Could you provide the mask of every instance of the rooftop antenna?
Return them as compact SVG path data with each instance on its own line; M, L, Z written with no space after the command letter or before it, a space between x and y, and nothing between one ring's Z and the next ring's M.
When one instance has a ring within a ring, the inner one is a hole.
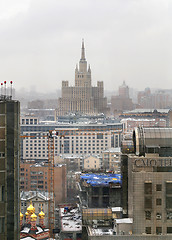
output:
M1 97L3 94L3 83L1 83Z
M11 87L10 91L11 89L11 95L10 93L12 99L12 86L13 82L11 81L10 80Z
M4 88L5 86L4 92L5 97L6 95L6 81L4 81Z

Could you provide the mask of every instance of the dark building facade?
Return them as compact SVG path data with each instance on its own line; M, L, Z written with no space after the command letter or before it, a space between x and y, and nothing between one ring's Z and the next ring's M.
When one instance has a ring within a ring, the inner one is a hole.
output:
M18 101L14 101L9 97L4 96L0 96L0 240L18 240L19 238L19 204L20 200L19 195L19 117L19 113L20 105Z

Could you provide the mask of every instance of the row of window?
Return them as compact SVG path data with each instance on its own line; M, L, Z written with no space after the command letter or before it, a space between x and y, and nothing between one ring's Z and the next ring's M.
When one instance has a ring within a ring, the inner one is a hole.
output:
M152 194L153 188L152 184L150 181L149 183L145 183L144 186L144 193L150 195ZM169 194L171 194L172 196L172 182L167 182L165 184L165 188L167 196ZM156 184L156 191L162 191L162 184Z
M152 216L152 215L151 211L145 211L145 219L147 220L151 220ZM166 218L167 220L171 220L172 218L172 211L167 211L166 214ZM157 212L156 215L156 220L161 220L162 218L162 213L161 212Z
M156 227L156 233L157 235L161 235L162 233L162 227ZM145 233L148 234L152 234L151 227L146 227L145 229ZM166 232L168 234L172 234L172 227L167 227Z

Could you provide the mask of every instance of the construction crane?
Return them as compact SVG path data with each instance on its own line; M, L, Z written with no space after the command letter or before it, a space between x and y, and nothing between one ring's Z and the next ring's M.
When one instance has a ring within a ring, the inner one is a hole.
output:
M99 130L95 129L83 129L81 130L77 128L74 129L67 129L49 130L47 135L45 135L45 132L43 133L40 132L32 135L23 135L19 137L23 138L27 138L44 137L48 138L48 195L49 199L48 204L48 211L49 227L50 237L54 238L55 220L55 215L54 213L55 211L54 206L55 208L54 191L54 138L59 136L62 140L62 153L64 153L64 140L65 136L78 135L95 135L104 134L106 130L107 134L114 134L116 133L112 131L114 130L103 129Z
M22 135L19 137L24 138L28 138L43 137L47 137L48 139L48 200L48 217L50 237L54 237L55 216L54 213L55 209L54 208L55 204L54 197L54 137L51 130L48 131L50 132L46 135L41 134L41 133L33 135Z

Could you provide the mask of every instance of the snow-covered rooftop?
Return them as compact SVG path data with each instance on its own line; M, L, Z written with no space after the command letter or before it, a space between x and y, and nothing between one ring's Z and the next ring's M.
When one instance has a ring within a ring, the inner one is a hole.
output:
M71 232L78 231L76 232L82 231L82 222L81 213L80 213L78 208L75 208L69 211L65 212L65 209L64 208L60 208L61 221L61 225L62 231Z

